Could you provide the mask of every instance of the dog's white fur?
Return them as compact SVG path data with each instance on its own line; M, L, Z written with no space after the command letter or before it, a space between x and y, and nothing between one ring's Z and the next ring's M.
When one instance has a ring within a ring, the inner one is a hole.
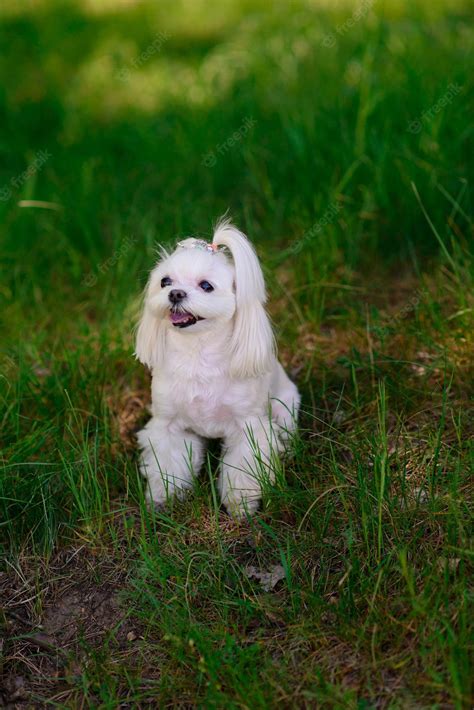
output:
M291 382L276 358L272 329L264 308L266 298L264 279L255 251L245 236L228 221L221 221L217 226L213 238L213 246L225 246L233 259L226 257L225 250L211 251L191 247L193 240L187 240L171 254L164 253L151 274L145 293L144 307L137 334L136 356L152 370L152 418L138 436L141 453L140 467L148 482L148 499L155 504L162 504L173 494L181 494L190 487L203 462L205 438L223 438L223 454L219 478L219 490L222 502L233 516L240 517L257 509L264 480L273 481L274 475L273 455L282 450L284 442L295 427L300 398L296 385ZM169 293L173 288L185 291L186 297L180 304L185 311L203 319L185 328L176 327L171 321ZM205 292L199 285L205 279L215 288L212 292ZM161 287L163 277L170 277L172 285Z

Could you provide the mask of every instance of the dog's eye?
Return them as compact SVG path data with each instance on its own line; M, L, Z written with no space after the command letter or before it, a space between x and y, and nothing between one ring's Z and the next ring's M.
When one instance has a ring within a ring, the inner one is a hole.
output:
M208 281L204 280L199 283L200 288L206 292L211 292L215 289L214 288Z
M172 280L167 276L167 277L162 278L161 283L161 287L163 288L171 285L172 284Z

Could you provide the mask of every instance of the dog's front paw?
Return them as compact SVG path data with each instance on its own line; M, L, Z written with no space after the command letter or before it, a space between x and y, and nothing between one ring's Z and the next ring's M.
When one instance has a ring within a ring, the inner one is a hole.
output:
M182 500L189 491L189 488L183 488L175 486L172 480L157 480L156 477L153 481L149 479L146 494L146 500L149 508L153 508L158 511L164 509L170 502L174 498Z
M245 491L233 490L222 499L222 502L230 516L237 520L241 520L250 517L258 510L260 503L260 496L254 495L247 495Z
M149 481L145 495L147 504L150 509L155 509L156 511L163 510L169 502L172 495L170 490L166 490L165 485L151 485Z
M150 510L154 510L157 512L164 510L166 506L170 499L170 497L165 494L158 494L155 492L151 492L149 488L148 489L145 496L147 505Z

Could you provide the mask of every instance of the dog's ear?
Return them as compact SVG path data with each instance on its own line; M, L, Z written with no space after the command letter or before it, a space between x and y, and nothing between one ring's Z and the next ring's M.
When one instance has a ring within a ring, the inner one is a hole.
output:
M163 318L161 318L154 312L152 298L150 293L151 287L151 280L145 290L141 317L138 326L136 336L135 355L143 364L147 365L150 369L161 364L164 358L165 352L165 326Z
M228 221L221 221L216 228L213 239L213 245L227 247L232 254L235 270L236 310L234 327L231 344L231 375L237 377L257 377L270 370L275 354L274 338L269 320L264 308L266 298L264 278L256 253L247 238Z

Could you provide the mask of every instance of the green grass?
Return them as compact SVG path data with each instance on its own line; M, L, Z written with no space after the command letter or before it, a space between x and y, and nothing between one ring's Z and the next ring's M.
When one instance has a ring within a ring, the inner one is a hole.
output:
M2 8L0 110L1 410L0 531L0 701L37 707L207 707L466 708L472 706L474 391L472 175L473 135L473 6L461 0L381 0L372 4L227 0L213 7L201 0L173 3L40 0ZM218 507L214 483L218 449L212 445L201 479L190 497L157 514L146 510L132 433L146 420L150 378L133 357L133 331L142 291L158 245L191 234L210 236L213 221L227 210L255 242L265 269L282 361L304 394L300 432L261 510L248 524L233 523ZM269 592L245 572L249 564L265 571L282 564L286 576ZM48 156L33 174L21 178L41 149Z

